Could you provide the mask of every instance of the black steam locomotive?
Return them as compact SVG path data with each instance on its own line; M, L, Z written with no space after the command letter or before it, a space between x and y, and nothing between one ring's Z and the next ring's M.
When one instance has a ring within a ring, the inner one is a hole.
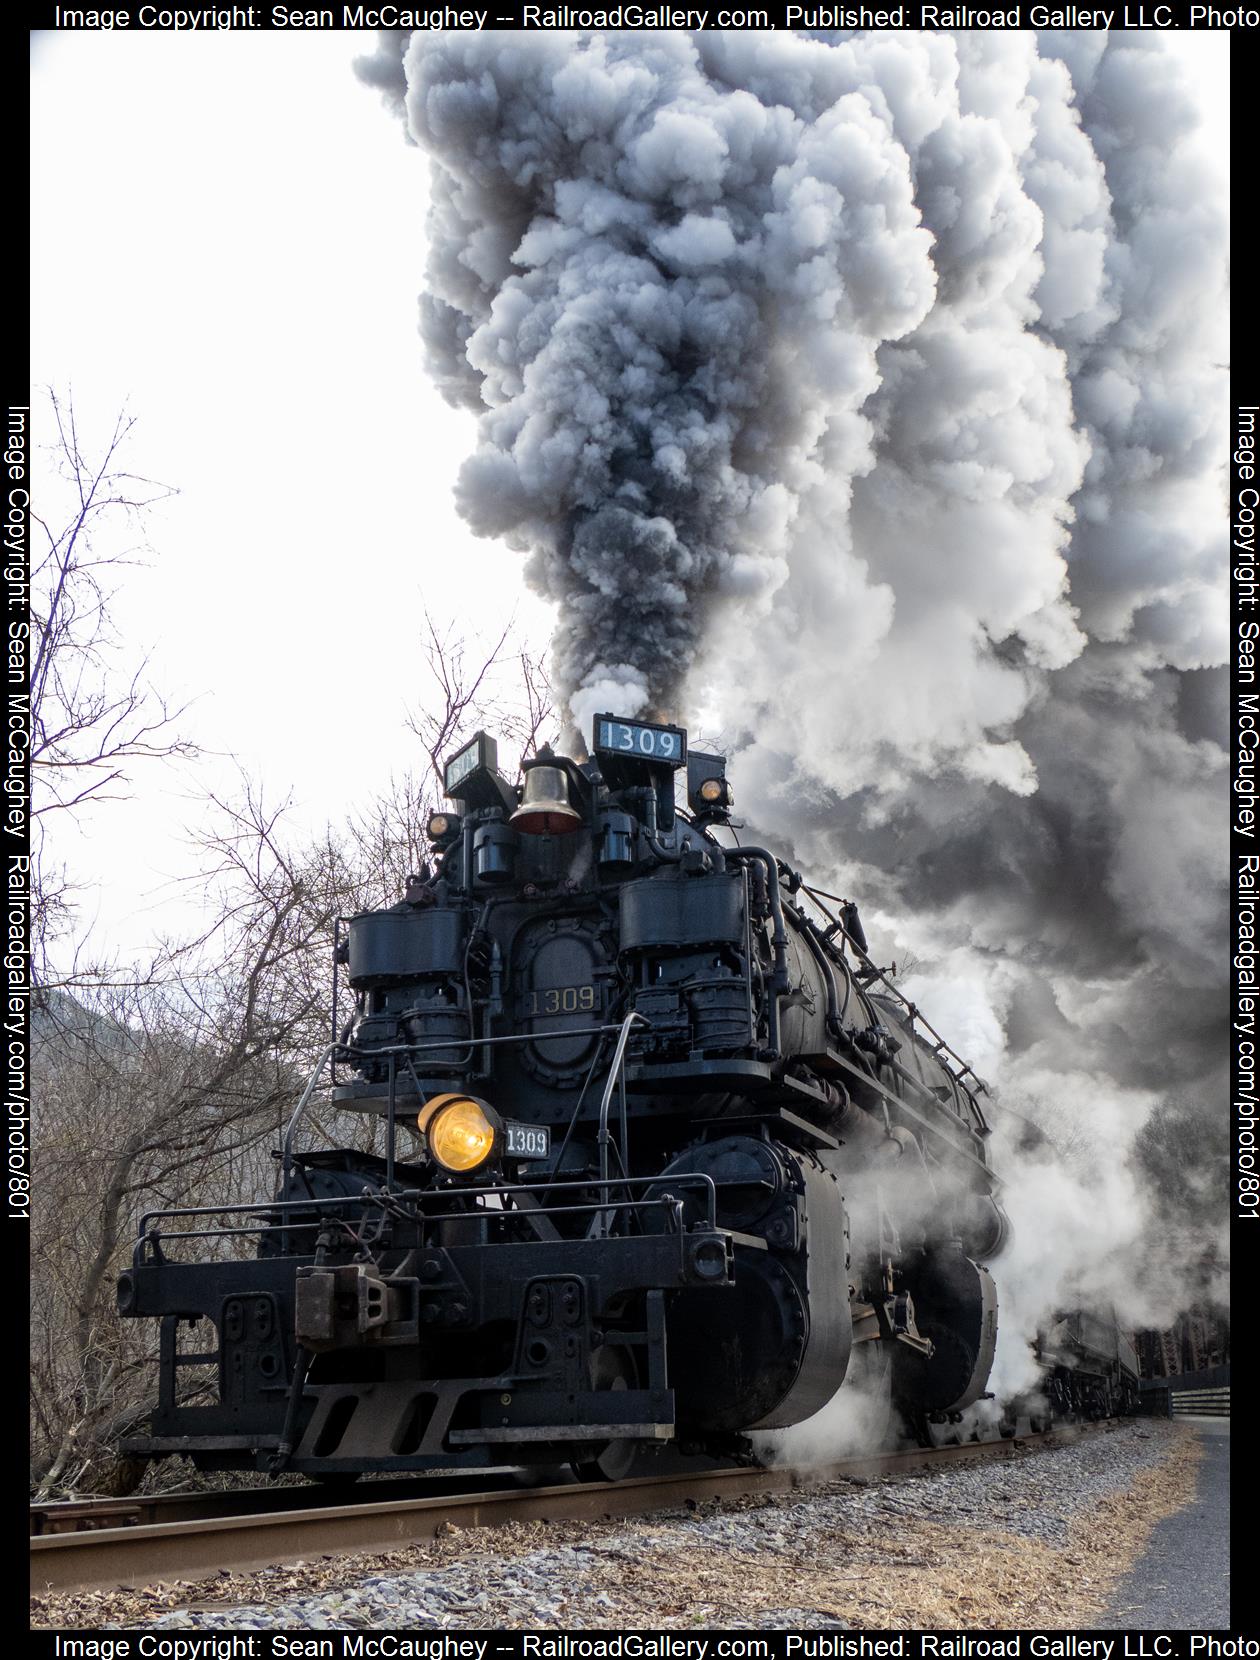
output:
M854 1368L889 1389L907 1419L924 1426L954 1418L984 1392L996 1341L996 1292L986 1267L1006 1239L974 1076L871 962L856 906L815 892L765 848L735 844L724 759L691 751L679 727L598 716L589 761L537 751L518 790L498 772L495 742L480 733L444 767L449 810L429 818L432 859L395 906L351 917L337 939L334 975L354 998L290 1120L276 1199L219 1211L150 1213L117 1293L123 1315L160 1319L159 1396L147 1433L127 1449L142 1458L185 1453L207 1468L293 1469L329 1480L366 1471L564 1462L615 1476L654 1443L728 1456L745 1446L742 1431L790 1426L823 1407ZM346 1149L295 1151L303 1116L327 1067L338 1108L383 1119L384 1157Z

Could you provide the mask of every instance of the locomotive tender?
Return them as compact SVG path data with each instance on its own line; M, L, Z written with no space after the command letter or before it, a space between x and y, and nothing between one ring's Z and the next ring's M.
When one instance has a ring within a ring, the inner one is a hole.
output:
M598 716L587 762L537 750L516 788L498 771L496 744L481 732L444 766L450 809L427 823L432 858L396 905L349 918L335 948L333 1039L289 1121L277 1197L268 1203L148 1214L117 1294L122 1314L160 1320L159 1398L133 1456L188 1455L206 1468L294 1469L325 1480L372 1471L565 1462L614 1477L654 1443L728 1456L746 1449L742 1431L789 1426L812 1415L840 1389L851 1363L921 1428L956 1416L983 1394L996 1343L996 1294L986 1266L1006 1239L975 1078L869 959L856 906L815 892L769 851L734 839L724 758L691 751L677 726ZM383 1119L385 1157L344 1148L294 1151L303 1117L327 1067L338 1108ZM348 1020L336 1008L343 978L354 1000Z
M1058 1420L1089 1421L1136 1413L1140 1403L1140 1367L1136 1349L1120 1327L1114 1307L1101 1312L1078 1309L1060 1312L1056 1320L1037 1336L1036 1355L1044 1376L1040 1392L1043 1403L1037 1422Z

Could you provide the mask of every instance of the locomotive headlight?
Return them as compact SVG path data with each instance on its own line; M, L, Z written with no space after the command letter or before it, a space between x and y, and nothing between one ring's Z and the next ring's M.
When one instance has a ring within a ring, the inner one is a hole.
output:
M709 804L716 804L724 801L726 793L724 781L714 778L709 778L701 785L698 793L701 800Z
M497 1113L484 1102L465 1095L447 1095L437 1097L423 1108L417 1123L425 1134L430 1155L442 1168L455 1174L467 1174L482 1167L495 1152L500 1141L502 1125Z

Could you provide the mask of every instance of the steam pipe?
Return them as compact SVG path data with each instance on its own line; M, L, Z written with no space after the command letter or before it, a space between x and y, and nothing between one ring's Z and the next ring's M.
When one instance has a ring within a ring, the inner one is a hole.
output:
M768 875L768 895L773 921L774 972L772 976L768 1009L770 1048L776 1058L780 1052L779 998L790 990L787 956L787 939L783 916L777 861L769 851L758 846L745 845L727 850L728 857L740 859L755 859L763 865Z
M774 925L773 941L775 953L774 987L777 991L785 993L790 989L787 962L787 939L783 916L777 860L768 850L757 846L745 845L729 851L730 856L740 858L754 858L761 862L767 871L769 899Z
M659 839L657 815L657 801L655 789L650 787L646 792L645 808L646 820L645 833L650 849L664 862L677 863L681 857L681 850L671 848Z

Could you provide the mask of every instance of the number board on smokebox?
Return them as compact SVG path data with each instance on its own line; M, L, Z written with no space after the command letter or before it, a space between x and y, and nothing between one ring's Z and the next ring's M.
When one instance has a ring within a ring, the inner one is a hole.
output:
M638 761L678 768L686 762L686 731L670 725L623 720L609 715L598 715L595 720L593 749L599 754L625 761Z

